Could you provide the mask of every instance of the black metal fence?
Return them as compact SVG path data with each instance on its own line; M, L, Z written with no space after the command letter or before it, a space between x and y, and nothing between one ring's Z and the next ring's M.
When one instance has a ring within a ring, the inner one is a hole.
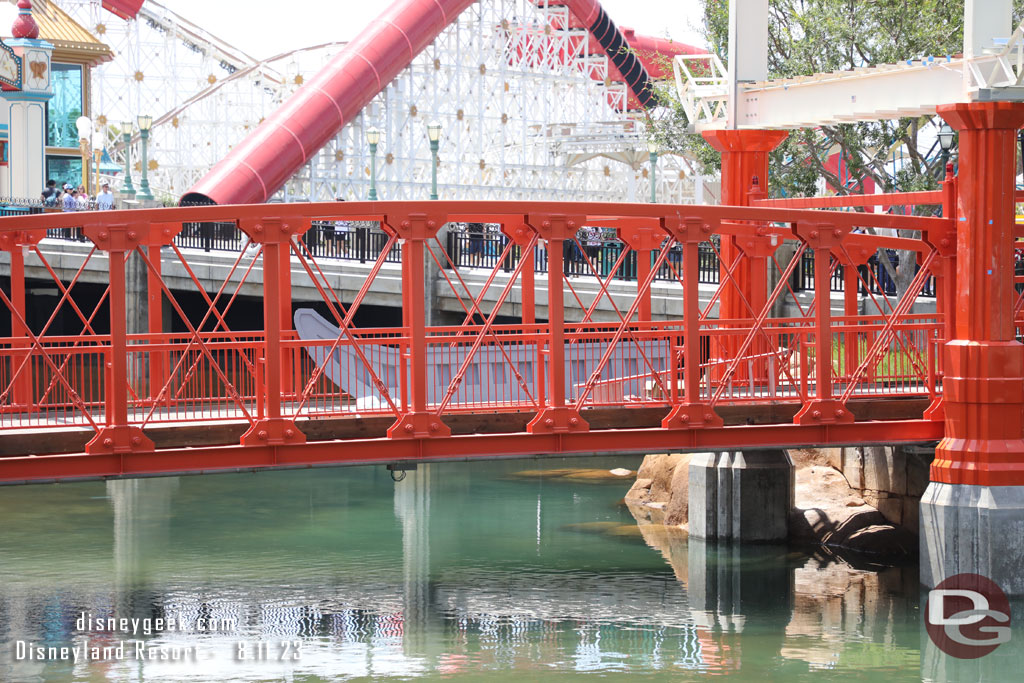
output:
M492 269L498 265L507 272L514 271L522 257L521 247L515 245L502 260L509 240L505 235L496 232L474 233L453 230L448 232L446 248L456 267L476 267ZM568 276L589 276L595 273L605 279L619 261L625 245L617 239L603 239L600 244L579 243L575 241L566 242L563 248L563 273ZM719 281L718 259L710 242L699 246L699 282L713 285ZM677 245L670 252L654 276L656 280L669 281L678 280L682 273L682 248ZM637 279L637 253L631 251L625 257L614 279L633 281ZM548 256L546 250L537 245L534 257L535 272L548 273ZM659 252L651 253L651 267L657 263Z
M864 294L868 293L891 296L895 296L898 292L897 284L881 259L888 259L894 273L900 262L900 256L895 250L882 249L870 258L866 264L858 267L858 283L859 293ZM806 251L792 273L791 285L795 291L814 290L814 253ZM831 291L840 292L845 290L845 267L839 264L832 273L830 284ZM931 276L925 280L920 296L935 297L935 278ZM921 268L915 264L915 275Z
M317 259L335 259L365 263L375 261L386 245L388 237L377 224L340 221L315 221L304 237L305 248ZM451 228L447 234L446 250L456 268L499 268L512 273L522 257L521 248L515 245L505 254L508 239L503 233L487 230L481 233ZM585 240L565 242L562 269L567 276L589 276L595 273L605 279L618 262L626 246L616 238L604 238L599 245ZM179 247L209 251L238 251L246 245L246 238L233 222L186 223L174 241ZM879 250L860 270L860 293L896 295L896 283L879 259L888 258L894 270L899 265L899 254L893 250ZM702 243L699 247L699 283L717 285L720 281L720 268L718 256L712 243ZM814 254L806 251L793 272L790 284L794 291L805 291L814 289ZM47 207L37 200L6 201L0 198L0 216L35 214L62 209ZM654 276L656 281L676 281L682 275L682 247L675 244ZM633 281L637 279L637 252L630 251L614 276L616 280ZM80 242L88 241L79 228L48 229L47 237ZM547 251L538 245L534 251L535 272L546 273L549 267ZM831 276L831 291L839 292L844 290L843 266L838 266ZM922 289L922 296L935 297L935 280L930 276ZM394 247L384 261L390 263L401 263L401 251ZM651 267L657 262L659 251L651 253Z

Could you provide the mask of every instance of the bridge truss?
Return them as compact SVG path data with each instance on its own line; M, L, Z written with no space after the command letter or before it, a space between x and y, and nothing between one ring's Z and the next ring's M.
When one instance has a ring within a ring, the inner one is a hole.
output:
M951 177L943 191L820 200L757 200L754 206L679 206L532 202L365 202L207 207L0 218L0 245L11 254L12 288L0 297L12 320L12 335L0 344L0 426L4 433L0 481L16 482L365 463L541 455L912 442L942 437L942 346L950 337L954 219L794 208L792 201L816 204L918 203L951 205L955 197ZM47 262L38 244L50 230L79 229L95 246L88 258L109 259L110 284L93 311L79 305L74 296L77 280L53 282L60 294L42 331L25 324L25 257ZM743 300L742 318L712 318L715 302L737 285L735 274L753 257L742 253L726 268L710 304L700 305L698 251L726 238L796 246L791 260L767 256L778 283L762 305ZM389 238L359 294L343 303L304 241L313 220L379 221ZM209 310L188 316L161 274L166 267L189 271L189 252L172 244L182 225L214 221L228 225L250 243L215 293L193 281ZM509 240L482 291L470 291L436 233L449 220L499 223ZM550 265L562 263L572 246L583 223L613 227L627 246L611 265L583 259L590 275L568 277L556 266L538 281L533 258L519 259L510 274L502 266L517 254L541 249ZM898 301L868 294L866 314L858 312L857 289L873 290L870 271L857 268L880 247L916 252L922 270ZM362 301L377 277L401 277L404 325L394 328L366 328L354 322ZM317 308L341 333L324 339L300 339L292 327L291 284L309 279L323 296ZM424 267L436 263L467 314L462 325L426 327ZM595 322L591 313L632 250L637 255L637 297L611 322ZM774 303L789 291L791 274L805 252L813 253L817 296L794 317L773 316ZM651 321L653 276L668 266L686 313L680 320ZM225 319L241 287L262 283L264 316L244 329L229 328ZM372 396L356 398L329 370L328 361L343 352L359 359L346 373L372 387ZM916 295L928 277L936 278L937 313L914 312ZM582 277L597 283L599 295L580 302L581 316L567 316L566 298L577 297ZM81 322L81 334L55 337L47 330L61 309ZM841 268L846 284L843 315L834 315L829 282ZM853 231L865 227L919 231L920 239L885 237ZM473 358L500 369L505 385L480 381ZM126 319L148 306L149 331L129 334ZM499 323L498 315L509 301L522 311L522 323ZM161 294L166 300L180 333L164 332ZM125 278L148 282L148 292L129 292ZM397 249L401 265L387 263Z
M425 199L429 193L431 157L424 126L434 119L442 124L438 181L441 198L630 201L649 196L648 157L642 119L629 110L626 84L611 81L608 56L594 53L586 31L571 26L568 8L530 0L480 0L465 11L343 130L310 160L274 198L285 201L328 201L342 195L350 200L368 197L370 162L365 130L374 126L383 132L377 164L377 191L385 199ZM115 162L124 162L117 123L147 112L155 117L149 148L151 187L165 199L177 199L342 47L341 43L324 44L257 60L194 25L157 2L146 1L137 19L124 20L103 9L100 0L57 0L74 17L111 45L117 57L93 71L93 117L106 126ZM690 167L683 158L663 156L656 178L658 199L677 203L691 200L694 190ZM133 138L131 154L138 165L140 139Z

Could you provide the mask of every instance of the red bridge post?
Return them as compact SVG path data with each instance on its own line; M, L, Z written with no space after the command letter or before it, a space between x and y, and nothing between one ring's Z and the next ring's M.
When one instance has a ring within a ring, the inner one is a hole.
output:
M565 323L563 269L564 265L564 241L572 239L583 224L583 218L579 216L553 215L531 215L526 220L527 224L546 240L548 253L548 311L549 343L547 369L547 385L549 399L539 412L527 425L527 432L539 433L587 431L589 427L577 410L567 405L565 389ZM544 365L538 368L538 375L544 372Z
M25 351L12 353L10 357L10 372L15 373L30 353L28 340L26 292L25 285L25 250L30 246L38 243L45 235L45 231L20 231L0 236L0 248L10 254L10 270L11 292L10 300L12 307L10 314L12 344L13 348L25 347ZM17 378L12 378L13 385L11 395L12 401L15 405L28 407L33 401L33 362L26 363Z
M747 129L743 130L722 129L702 132L704 137L722 156L721 179L721 204L731 206L750 206L752 198L750 192L755 176L762 188L767 188L769 155L788 135L788 131ZM768 237L743 238L744 245L735 236L722 236L720 249L721 295L719 307L719 319L726 320L751 319L767 304L767 286L768 258L775 250L768 251L762 246L770 242ZM740 338L731 336L724 339L724 353L729 360L734 357L740 344ZM746 379L747 369L742 365L737 368L736 379ZM750 352L755 355L763 348L763 341L758 339ZM744 258L732 271L732 281L726 275L736 260ZM749 303L752 313L744 303L744 299Z
M1005 102L976 102L939 106L938 111L960 134L960 173L957 219L957 276L955 338L945 343L944 381L945 437L937 447L929 486L921 502L921 581L930 587L955 574L969 572L981 574L997 582L1007 594L1024 595L1024 576L1019 569L1024 560L1024 542L1019 532L1024 526L1024 348L1015 338L1014 309L1014 201L1017 131L1024 123L1024 104Z
M109 304L110 350L106 363L109 369L108 382L105 388L105 425L86 446L86 452L93 454L104 453L146 452L154 450L154 445L138 426L129 426L128 407L129 391L127 325L126 257L134 250L147 245L151 225L140 221L129 224L86 224L82 231L97 247L107 253L110 284Z
M290 350L282 344L286 327L282 322L282 309L286 305L290 308L290 287L286 291L282 284L282 277L290 277L290 260L287 256L293 235L301 235L309 228L310 220L297 218L260 217L239 220L239 226L254 242L263 244L263 306L266 361L263 386L256 386L256 392L265 391L265 417L255 421L241 439L242 444L250 446L269 446L304 443L306 437L298 428L292 418L285 418L282 411L283 395L290 382Z
M403 216L387 215L382 224L404 241L402 247L402 280L403 320L409 339L411 371L409 375L410 383L407 389L411 411L401 415L387 431L388 437L402 439L450 436L451 432L439 415L428 411L427 400L427 363L428 347L426 331L425 265L426 241L435 237L448 218L442 216L424 213L413 213Z

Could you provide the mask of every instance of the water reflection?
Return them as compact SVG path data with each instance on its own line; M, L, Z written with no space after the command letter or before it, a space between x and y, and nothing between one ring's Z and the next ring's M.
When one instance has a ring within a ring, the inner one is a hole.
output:
M639 522L618 501L626 488L622 484L511 477L523 463L423 465L397 485L381 467L0 489L0 512L8 522L0 540L0 680L176 680L201 672L204 679L265 680L290 676L312 681L364 676L440 677L460 673L514 672L528 677L548 672L704 673L754 680L769 676L799 679L825 670L839 678L857 678L867 669L893 680L920 676L916 567L879 572L792 552L780 546L719 546L691 540L642 513ZM195 645L202 662L147 661L65 662L15 660L16 640L58 645L120 642L138 637L150 646ZM84 631L74 624L81 611L100 617L181 619L186 630L143 635ZM634 460L588 461L587 467L636 467Z

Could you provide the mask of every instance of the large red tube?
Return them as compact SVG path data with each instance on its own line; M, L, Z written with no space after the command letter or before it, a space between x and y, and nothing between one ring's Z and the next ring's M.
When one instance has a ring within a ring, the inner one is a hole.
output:
M183 202L212 202L222 204L263 202L284 185L288 178L350 121L410 63L448 25L475 0L397 0L339 53L313 78L288 99L208 173L182 198Z
M135 18L140 10L144 0L103 0L102 6L109 11L126 20Z
M336 56L310 81L289 98L182 197L182 203L205 203L230 204L263 202L287 182L292 175L397 76L446 27L475 0L396 0L374 22ZM569 0L570 9L601 43L637 98L646 105L653 101L645 68L630 51L621 49L627 43L596 0Z

